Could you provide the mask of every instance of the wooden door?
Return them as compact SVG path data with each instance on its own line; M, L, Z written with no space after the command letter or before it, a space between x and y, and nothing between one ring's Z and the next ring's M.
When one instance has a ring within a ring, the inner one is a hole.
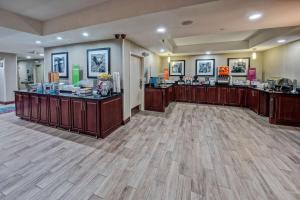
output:
M228 102L228 105L235 106L239 106L239 102L238 89L233 87L229 87L227 91L228 91L227 100L228 100L227 104Z
M59 98L55 97L51 97L50 95L49 100L49 124L53 126L59 126Z
M77 131L81 131L81 133L84 129L84 124L85 114L84 112L85 108L85 104L84 100L80 99L71 99L71 114L72 130Z
M16 114L17 116L22 117L23 115L23 105L22 94L18 93L15 93L15 100Z
M88 101L90 100L86 101L85 110L85 133L96 137L100 137L99 130L100 123L98 113L97 114L98 108L98 102L96 101Z
M60 127L67 129L71 129L71 124L70 107L70 100L69 98L61 97L60 100L60 107L59 105L60 113L59 111L60 117Z
M217 94L218 92L218 104L223 105L227 105L227 96L228 92L227 92L228 90L227 89L229 88L225 87L218 87Z
M39 95L40 107L40 111L39 122L44 124L48 124L49 120L49 108L48 97L43 95L41 95L40 97Z
M28 94L22 94L23 106L22 104L23 108L23 116L21 116L25 119L30 119L31 106L30 101L30 95Z
M217 87L213 87L209 86L208 88L207 86L207 103L213 104L217 104L218 102Z

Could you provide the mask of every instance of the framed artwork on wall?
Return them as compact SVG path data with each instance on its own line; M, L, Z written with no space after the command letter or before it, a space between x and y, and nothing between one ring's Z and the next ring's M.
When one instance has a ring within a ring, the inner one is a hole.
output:
M197 59L196 62L196 71L195 75L200 76L214 76L215 72L215 59Z
M69 72L68 67L69 69L68 62L68 52L61 52L59 53L52 53L51 56L51 63L52 67L51 71L54 72L58 72L60 78L68 78Z
M100 48L96 49L91 49L87 50L87 77L90 78L97 78L100 72L101 73L110 73L110 48Z
M230 72L231 75L234 76L247 76L247 74L249 69L250 63L250 59L249 57L247 58L228 58L228 64Z
M185 60L177 60L175 61L171 61L169 65L169 75L172 76L185 76Z

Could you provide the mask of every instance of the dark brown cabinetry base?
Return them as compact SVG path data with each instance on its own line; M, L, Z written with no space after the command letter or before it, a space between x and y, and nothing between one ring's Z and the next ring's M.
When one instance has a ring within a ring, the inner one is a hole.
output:
M264 116L269 117L270 123L287 125L300 126L300 95L296 95L280 93L274 93L262 90L252 88L244 87L220 86L205 86L179 85L175 85L169 88L173 88L173 93L174 101L181 102L198 103L202 103L233 106L246 107L258 114ZM164 90L155 88L147 89L146 87L145 92L145 109L150 110L164 112L165 108Z
M75 97L60 96L22 92L15 92L16 110L16 115L24 119L52 126L74 131L99 138L99 137L103 138L107 136L116 129L122 125L123 116L122 95L117 95L103 99L90 99Z

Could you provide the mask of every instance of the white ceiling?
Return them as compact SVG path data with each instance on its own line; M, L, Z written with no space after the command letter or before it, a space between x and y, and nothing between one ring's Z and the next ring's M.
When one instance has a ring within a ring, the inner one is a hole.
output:
M38 20L42 21L51 19L60 16L67 14L89 7L105 2L110 0L0 0L0 7L4 9L9 11Z
M177 47L178 46L190 45L199 44L216 43L223 42L242 41L247 39L257 31L244 31L242 32L232 32L222 33L210 34L206 34L188 37L179 38L175 38L174 41Z
M82 42L107 39L112 39L114 33L126 33L128 38L136 43L161 55L167 54L160 54L159 50L167 47L160 41L163 39L169 41L174 48L181 47L185 49L184 54L189 54L202 53L214 46L213 43L222 43L223 50L218 49L216 52L223 52L236 50L247 51L252 49L246 47L233 49L228 47L243 45L231 45L245 40L255 35L257 31L272 28L295 26L300 26L299 10L300 6L300 1L290 0L220 0L216 1L164 11L149 14L141 15L137 12L135 17L116 20L106 23L92 25L44 36L40 36L32 34L0 28L0 51L20 52L26 50L27 52L35 50L40 52L43 47L49 47ZM264 50L279 45L276 42L278 36L286 37L288 42L300 39L300 34L291 36L278 34L272 38L268 38L251 48L256 48L259 50ZM248 21L248 16L255 12L263 12L263 18L254 22ZM163 26L167 28L167 34L157 34L155 30L158 26ZM188 26L181 26L183 20L192 20L194 23ZM86 32L90 33L90 37L86 38L82 37L82 32ZM65 39L61 41L55 40L57 36L61 36ZM36 40L42 41L42 45L35 45ZM16 1L12 0L4 1L0 0L1 2ZM193 48L184 48L191 45ZM34 0L21 0L24 1L36 1ZM180 51L173 53L180 54ZM61 0L66 4L66 0ZM78 0L73 0L72 4ZM80 20L84 21L84 16ZM77 20L73 20L75 25ZM64 25L68 27L69 23ZM40 2L47 2L45 0ZM86 2L93 2L92 0Z

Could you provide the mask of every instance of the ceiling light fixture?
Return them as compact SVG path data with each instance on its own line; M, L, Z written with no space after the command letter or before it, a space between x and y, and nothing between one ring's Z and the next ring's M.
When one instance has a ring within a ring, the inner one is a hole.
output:
M27 59L31 59L31 56L26 56Z
M212 53L209 51L207 51L206 54L209 55Z
M252 59L255 60L256 60L257 56L257 54L258 53L254 52L252 54Z
M39 56L44 57L44 53L40 53Z
M248 18L250 21L254 21L259 19L263 16L262 15L261 13L255 13L257 14L253 14L248 17Z
M81 34L85 37L88 37L89 35L89 33L85 32Z
M163 53L165 52L165 49L160 49L160 52Z
M166 32L166 28L162 27L158 28L157 28L156 32L157 30L157 33L165 33Z
M183 26L187 26L193 24L193 21L191 20L188 20L184 21L181 23Z
M38 40L34 42L37 44L41 44L41 41Z
M277 40L277 43L285 43L287 41L284 39L279 39L281 40Z
M63 38L59 36L55 39L60 40L64 39Z

